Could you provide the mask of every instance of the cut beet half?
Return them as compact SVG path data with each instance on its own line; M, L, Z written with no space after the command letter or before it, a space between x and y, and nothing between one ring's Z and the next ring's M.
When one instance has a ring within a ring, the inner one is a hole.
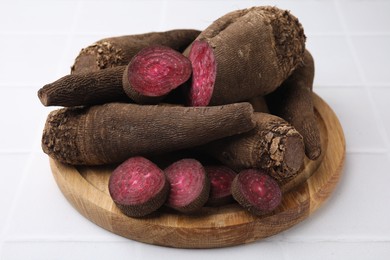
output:
M198 40L193 43L190 50L189 54L189 58L191 62L192 66L192 80L188 95L188 106L207 106L210 102L213 93L216 76L217 65L213 49L207 42Z
M141 217L149 214L155 211L165 203L169 192L169 185L167 180L163 171L152 162L145 158L141 157L132 157L124 162L115 169L112 173L109 180L109 192L114 202L123 213L131 217Z
M245 208L252 213L256 215L263 215L272 212L281 202L282 195L281 190L277 182L271 177L262 171L254 169L242 170L238 175L237 175L232 184L232 194L235 200Z
M166 205L178 211L185 213L193 212L199 209L207 202L210 189L210 184L203 166L196 159L182 159L172 164L164 170L170 185L170 191Z
M163 96L184 83L190 78L192 71L191 62L182 54L168 47L162 46L151 46L143 49L134 56L127 67L127 73L129 84L133 90L144 96L157 97Z
M231 190L231 186L233 181L237 174L231 169L225 166L206 166L205 169L208 176L210 180L210 193L209 198L207 204L211 206L219 206L227 204L233 201Z

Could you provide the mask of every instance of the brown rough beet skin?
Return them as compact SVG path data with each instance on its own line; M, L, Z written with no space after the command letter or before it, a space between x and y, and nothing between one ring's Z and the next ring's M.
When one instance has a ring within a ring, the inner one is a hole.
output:
M294 177L303 166L304 158L304 146L302 136L289 124L281 118L270 114L255 112L253 117L256 122L256 127L252 130L248 132L214 141L203 146L202 150L214 157L224 164L235 170L240 170L248 168L259 168L267 170L273 177L279 180L283 180Z
M267 103L271 113L283 118L296 128L298 132L302 135L305 145L305 153L309 159L314 160L320 156L321 152L321 145L319 129L318 129L312 98L312 92L315 69L314 66L314 60L310 53L306 50L303 62L293 73L277 90L266 97Z
M132 217L143 217L159 209L166 201L169 191L169 184L163 171L157 167L154 163L145 158L139 156L130 158L118 166L112 173L109 180L109 191L110 195L117 206L125 215Z
M264 172L260 170L251 169L247 169L242 171L237 175L232 184L232 193L235 200L242 206L250 212L256 215L264 215L269 213L276 209L281 203L282 195L280 188L275 180Z
M210 189L210 182L204 168L201 163L193 159L183 159L174 163L165 169L164 171L170 185L170 190L166 204L167 206L184 213L190 213L199 210L208 200Z
M132 156L163 153L192 147L210 142L216 139L249 131L255 127L255 123L252 119L253 111L250 103L239 103L222 106L206 107L159 106L118 103L108 103L89 107L65 108L53 111L48 116L42 136L42 150L51 157L59 161L75 165L98 165L122 162Z
M234 11L223 16L214 22L199 35L194 43L205 42L213 49L213 57L216 63L216 76L209 104L214 105L224 104L247 100L253 97L270 93L276 89L292 72L302 62L305 45L305 37L303 29L297 18L292 15L287 11L274 7L263 6ZM186 49L184 54L189 57L193 44ZM190 104L195 103L197 101L190 101ZM197 71L196 66L192 71ZM203 97L202 101L208 99Z
M189 60L180 53L168 47L160 46L150 46L140 51L130 62L128 66L121 66L93 72L68 75L61 78L56 81L41 88L38 92L38 96L44 106L64 106L69 107L83 105L93 105L111 102L126 101L132 101L143 104L155 104L162 100L165 95L188 80L191 75L191 64Z
M128 64L135 54L144 48L154 45L161 45L169 47L177 51L181 52L199 35L200 31L187 29L179 29L162 32L154 32L142 34L121 36L102 39L91 45L81 50L75 61L75 62L71 69L72 74L91 72L118 66L124 66Z
M125 66L120 66L104 70L71 75L67 75L53 82L42 87L38 92L38 96L41 102L45 106L60 106L69 107L85 105L93 105L111 102L131 102L131 100L126 94L122 86L122 79Z

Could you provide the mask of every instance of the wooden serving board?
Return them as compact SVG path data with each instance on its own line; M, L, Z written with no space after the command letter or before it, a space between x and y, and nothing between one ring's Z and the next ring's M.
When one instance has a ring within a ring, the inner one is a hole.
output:
M291 227L307 218L317 210L327 199L331 194L340 178L345 156L345 141L342 128L336 116L329 106L318 96L314 94L314 100L323 146L323 156L316 161L305 160L305 167L299 176L283 184L284 193L282 203L272 214L260 217L255 216L242 209L238 204L232 204L220 207L204 207L197 215L184 215L168 209L163 209L149 217L140 219L128 217L120 212L113 202L108 191L108 179L113 168L108 166L104 167L73 167L50 159L51 168L56 181L63 194L74 207L84 216L101 227L121 236L134 240L157 245L182 248L208 248L225 247L252 242L278 233Z

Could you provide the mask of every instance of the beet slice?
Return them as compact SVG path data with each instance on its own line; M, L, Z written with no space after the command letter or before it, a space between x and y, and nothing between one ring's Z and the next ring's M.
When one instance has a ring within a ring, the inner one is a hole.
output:
M206 42L197 40L192 44L190 52L188 57L191 62L192 66L192 80L188 95L188 105L193 106L207 106L210 102L213 92L216 76L217 66L214 54L213 48Z
M190 213L199 209L207 202L210 189L210 183L204 168L200 162L194 159L182 159L172 164L164 170L170 185L170 190L166 204L169 207L184 213Z
M205 169L208 176L210 180L210 193L209 198L207 204L211 206L218 206L225 205L233 201L231 190L231 186L233 181L237 174L231 169L225 166L219 165L214 165L212 166L206 166Z
M250 212L256 215L263 215L272 212L281 202L282 195L281 190L277 182L271 177L261 170L253 169L248 169L242 171L237 175L232 184L232 194L235 200Z
M137 156L139 157L133 157L120 164L112 173L109 180L109 192L113 200L119 209L125 214L131 217L140 217L145 216L153 212L162 206L166 200L169 192L169 184L163 171L157 167L154 163L143 157Z
M185 82L190 78L192 71L191 62L182 54L166 46L151 46L143 49L134 56L126 68L124 76L129 80L124 80L124 82L129 84L124 84L124 89L127 95L130 97L141 94L141 95L151 97L160 97L165 95Z

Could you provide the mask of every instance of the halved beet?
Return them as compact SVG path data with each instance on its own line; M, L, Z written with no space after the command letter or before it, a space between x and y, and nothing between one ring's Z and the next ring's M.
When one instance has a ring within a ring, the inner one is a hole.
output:
M142 95L152 97L157 97L165 95L185 82L190 78L192 71L191 63L190 60L180 53L168 47L162 46L151 46L143 49L134 56L126 69L129 84L134 90ZM126 86L124 89L131 92Z
M188 102L190 106L207 106L210 102L213 93L216 76L217 66L214 54L213 48L205 41L201 41L197 40L192 45L188 57L191 62L192 66L192 80L188 95Z
M282 196L281 190L277 182L271 177L261 170L253 169L248 169L240 172L235 178L232 184L232 194L235 200L241 205L245 208L252 213L256 215L263 215L271 212L278 207L281 202Z
M237 174L231 169L225 166L221 165L215 165L211 166L205 166L206 172L210 180L210 193L209 198L207 204L211 206L218 206L227 204L233 201L231 190L231 186L233 181Z
M193 212L199 209L207 202L210 189L210 183L204 168L200 162L194 159L182 159L172 164L164 170L170 186L170 192L166 204L167 206L184 213L188 213Z
M141 157L132 157L124 162L115 169L112 173L109 180L109 192L114 202L123 213L131 217L141 217L150 214L162 206L166 201L169 191L169 184L163 171L152 162L145 158Z

